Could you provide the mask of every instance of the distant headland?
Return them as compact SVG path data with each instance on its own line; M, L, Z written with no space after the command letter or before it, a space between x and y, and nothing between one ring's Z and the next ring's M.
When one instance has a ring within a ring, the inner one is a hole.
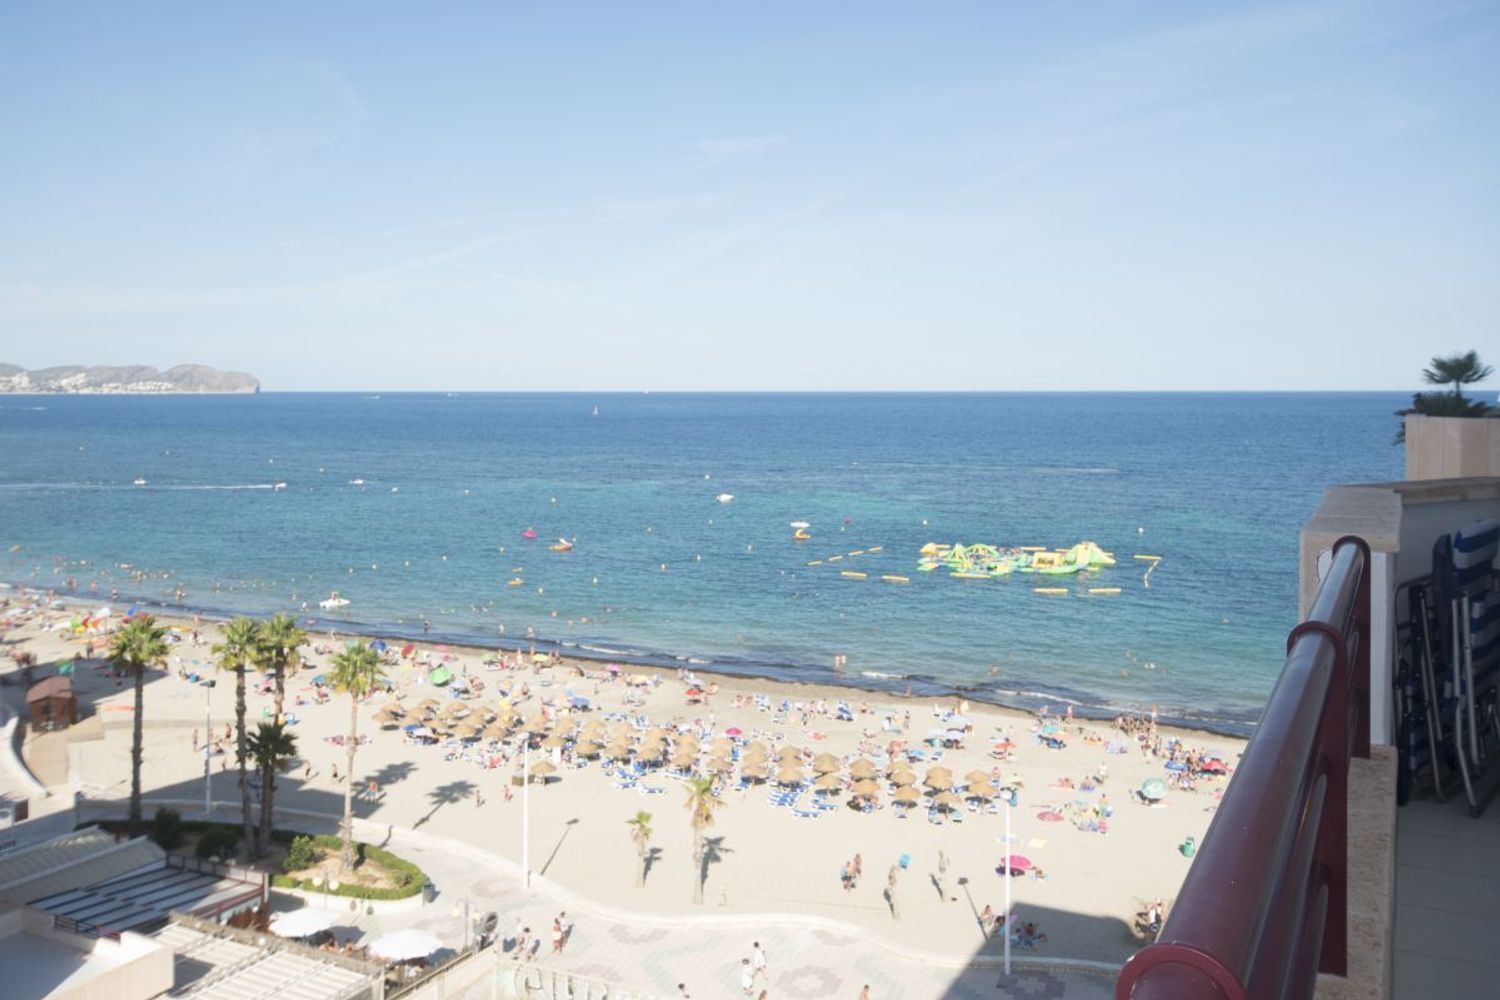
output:
M0 394L252 394L260 391L259 379L246 373L222 372L207 366L189 364L176 366L164 372L149 366L92 366L64 365L29 371L14 365L0 363Z

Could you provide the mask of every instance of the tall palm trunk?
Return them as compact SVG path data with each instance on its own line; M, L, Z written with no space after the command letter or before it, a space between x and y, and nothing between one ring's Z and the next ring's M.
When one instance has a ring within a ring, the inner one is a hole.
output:
M352 805L355 754L357 745L357 723L358 697L351 692L351 710L349 731L346 740L347 760L346 785L345 789L341 852L341 873L349 871L353 864Z
M261 789L259 843L262 852L269 850L273 813L274 782L275 774L271 766L261 767Z
M132 763L131 792L129 810L129 830L131 837L136 835L142 820L141 785L141 773L143 753L143 699L144 667L138 665L133 668L134 682L134 710L131 759Z
M275 661L274 666L274 715L273 722L279 723L283 721L282 716L285 691L285 662L278 656Z
M238 772L242 811L243 840L247 858L255 857L260 853L252 817L251 790L247 774L246 696L245 664L241 661L236 667L236 731Z

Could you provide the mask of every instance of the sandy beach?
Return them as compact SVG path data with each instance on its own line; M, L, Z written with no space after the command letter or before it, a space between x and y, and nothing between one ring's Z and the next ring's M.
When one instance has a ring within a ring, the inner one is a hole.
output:
M1133 920L1151 899L1171 900L1189 864L1179 845L1202 838L1228 778L1203 773L1184 781L1180 760L1220 759L1234 769L1242 739L1138 725L1035 718L990 706L719 676L678 674L565 660L543 664L523 654L390 641L390 690L360 706L359 815L374 822L441 833L519 862L522 858L522 793L516 779L518 735L499 741L418 743L399 726L382 727L374 716L394 702L408 713L402 725L425 721L416 706L432 698L442 714L455 702L483 721L502 709L502 691L524 726L540 711L549 716L548 732L594 723L610 734L666 729L671 748L696 735L700 769L714 740L730 736L740 756L753 741L767 747L771 782L744 784L737 760L709 835L715 841L702 904L693 904L692 844L680 776L663 765L626 778L613 763L580 760L568 749L534 748L530 760L555 763L553 780L529 788L530 867L585 897L619 908L650 913L798 913L844 921L905 945L956 955L997 952L1000 942L980 932L979 912L1003 910L1002 856L1023 855L1027 871L1011 880L1018 921L1035 923L1034 954L1119 962L1138 946ZM45 608L12 590L5 613L7 653L33 652L43 677L57 661L73 659L83 721L69 732L28 737L27 760L67 762L33 768L48 785L66 784L94 799L128 795L131 688L99 659L84 660L86 637L66 627L77 610ZM163 617L179 637L166 670L153 671L146 688L144 786L150 796L191 798L203 792L202 734L206 714L217 740L233 720L234 687L225 676L211 689L186 678L209 673L218 623ZM349 700L314 683L348 635L317 633L286 690L302 760L279 784L278 806L329 813L341 810L344 749L333 740L348 728ZM850 763L864 757L876 770L873 812L848 808L849 789L815 807L813 760L824 753L838 759L842 786L851 784ZM625 822L642 809L651 813L656 855L644 887L636 885L640 864ZM959 808L928 815L933 766L950 770ZM237 797L231 742L212 762L214 799ZM807 784L794 799L775 782L780 750L790 745ZM921 802L906 814L893 803L892 768L909 764ZM271 694L251 682L248 720L270 715ZM1152 805L1133 793L1150 778L1169 782L1164 798ZM1008 847L998 787L1017 789ZM966 798L967 775L979 770L990 798ZM442 687L428 683L429 670L441 664L456 680ZM863 871L848 887L842 873L857 854ZM452 689L465 682L478 693L459 699Z

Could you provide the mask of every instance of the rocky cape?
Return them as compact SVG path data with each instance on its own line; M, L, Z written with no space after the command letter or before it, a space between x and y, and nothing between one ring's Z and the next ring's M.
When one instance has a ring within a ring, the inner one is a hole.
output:
M260 391L259 379L246 373L221 371L202 365L178 365L164 372L148 366L59 366L29 371L14 365L0 363L0 394L251 394Z

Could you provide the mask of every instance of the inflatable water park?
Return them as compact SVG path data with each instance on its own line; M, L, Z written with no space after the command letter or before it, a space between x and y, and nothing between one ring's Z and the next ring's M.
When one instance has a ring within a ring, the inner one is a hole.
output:
M1051 549L1035 546L1003 547L980 543L970 545L929 542L921 548L917 571L927 573L947 568L951 577L962 579L987 579L1021 573L1064 576L1116 566L1116 558L1091 541L1082 541L1066 549Z

